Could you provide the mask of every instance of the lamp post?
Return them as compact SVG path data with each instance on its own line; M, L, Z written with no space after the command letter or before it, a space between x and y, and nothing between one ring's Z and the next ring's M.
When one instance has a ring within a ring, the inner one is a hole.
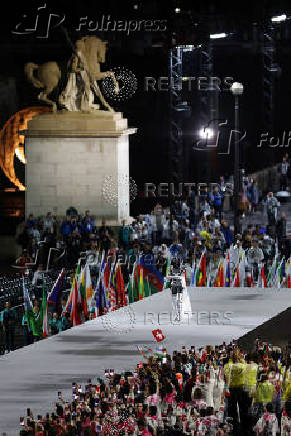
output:
M239 203L240 181L240 161L239 138L239 96L243 94L243 84L236 82L234 82L230 89L234 96L235 100L234 110L235 114L235 129L234 158L234 197L233 195L234 201L234 233L237 234L240 232L239 211Z

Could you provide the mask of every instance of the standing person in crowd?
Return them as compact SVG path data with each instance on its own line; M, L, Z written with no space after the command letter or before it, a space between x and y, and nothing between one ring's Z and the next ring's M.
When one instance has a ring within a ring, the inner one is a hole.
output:
M69 318L69 313L67 310L67 303L66 299L62 299L61 316L61 327L62 331L69 329L70 325Z
M102 230L100 237L100 247L102 253L104 250L105 254L107 254L111 247L111 245L112 239L108 229L104 228L106 229Z
M62 221L61 225L61 229L60 230L64 241L67 242L69 238L72 233L72 229L71 216L69 215L67 215L66 219Z
M14 350L15 346L14 340L17 317L15 310L11 308L11 304L8 300L5 304L5 308L2 314L2 321L4 330L5 338L5 349L6 349L8 353Z
M250 212L256 212L259 202L259 191L256 180L251 180L251 181L248 187L247 194L249 202L249 207Z
M57 313L55 312L54 312L52 317L49 321L49 325L51 330L51 334L54 335L58 334L62 329L62 325L61 321L60 321Z
M245 213L247 212L249 204L247 193L248 189L248 182L246 178L243 179L245 179L243 182L242 188L242 192L240 194L240 209L243 218L245 217Z
M280 204L276 197L275 198L273 192L269 192L267 195L266 201L265 201L268 219L268 225L270 226L274 226L276 225L278 210Z
M154 232L154 245L160 245L162 242L162 237L163 227L164 221L163 210L162 206L158 203L157 203L154 209L155 221L156 230Z
M23 268L23 274L26 267L26 265L33 263L33 259L30 256L27 250L25 249L24 248L22 255L15 261L16 265L22 268Z
M31 233L32 239L34 240L37 245L40 241L40 233L38 229L38 226L36 225L32 228Z
M196 222L196 200L195 187L192 186L191 189L189 197L189 215L190 227L195 226Z
M280 188L282 191L286 191L288 184L288 176L289 164L285 155L282 159L282 162L278 165L277 169L278 173L280 176Z
M204 216L205 217L210 215L211 213L211 207L209 203L206 199L203 199L200 203L200 217Z
M266 373L262 373L258 382L256 393L255 402L258 406L258 410L262 412L263 414L264 406L268 403L272 403L274 398L275 392L275 388L272 382L268 379L268 375Z
M34 303L33 307L34 325L33 333L34 339L35 341L39 341L42 337L42 324L41 313L39 305L38 300L35 300Z
M108 227L107 224L106 220L103 219L101 225L99 229L99 235L100 241L105 234L105 233L109 235L111 237L113 237L114 234L112 229L109 225Z
M30 325L29 324L29 320L26 313L24 313L22 319L22 324L24 340L24 346L28 345L33 343L33 336Z
M223 212L222 208L223 200L224 195L219 191L219 187L217 186L215 186L213 192L213 200L212 200L215 213L216 217L221 221L222 217L222 212Z
M221 230L224 236L225 240L225 247L228 248L229 248L232 243L233 245L234 240L234 236L232 231L229 226L228 222L226 220L222 220L221 223Z
M103 218L101 227L99 229L99 234L100 246L101 252L105 251L105 254L107 254L111 247L111 242L113 235L113 231L110 226L107 226L107 224L105 220Z
M183 250L182 243L181 245L178 239L177 239L175 240L174 240L169 249L169 251L172 259L173 258L182 258Z
M278 249L281 250L283 246L283 244L286 238L286 213L282 211L280 219L277 221L276 226L276 234L278 245Z
M118 241L120 246L124 249L128 246L130 239L130 237L131 229L129 225L126 225L126 221L124 220L122 221L122 225L119 229L118 236L119 240Z
M228 408L228 415L233 417L234 426L235 434L243 434L242 429L246 429L248 426L248 408L250 404L248 402L248 397L244 389L246 366L246 362L238 352L234 351L232 356L228 363L224 366L224 370L230 393Z
M219 192L222 196L222 211L224 208L224 204L226 189L226 184L224 176L220 176L219 179L218 186Z
M37 218L36 220L33 214L30 214L26 222L26 228L29 232L34 226L37 226Z
M89 239L90 235L94 233L95 228L94 221L94 217L91 217L90 215L90 211L86 211L86 212L85 216L81 222L81 228L82 232L86 237L86 239Z
M263 262L264 258L263 250L258 246L258 241L254 239L252 241L252 246L247 251L247 259L249 267L250 267L255 281L257 281L258 277L258 273L260 264Z
M55 221L53 217L52 218L52 213L49 211L46 216L45 218L44 216L42 223L43 231L45 234L48 230L51 234L54 234L55 226Z

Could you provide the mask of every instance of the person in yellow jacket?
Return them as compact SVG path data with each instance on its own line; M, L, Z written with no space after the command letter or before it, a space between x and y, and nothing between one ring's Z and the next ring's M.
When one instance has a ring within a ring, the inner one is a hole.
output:
M258 364L254 362L252 357L251 355L247 357L247 363L245 371L245 379L244 386L250 397L254 398L256 390L257 381L258 369Z
M282 399L285 401L291 401L291 373L289 368L287 371L287 373L285 376L285 381L283 382L282 391Z
M229 389L230 396L228 402L228 415L233 417L234 434L237 434L244 429L248 435L249 426L248 413L248 409L250 405L249 397L247 393L244 389L246 369L247 365L245 361L239 353L234 352L231 359L229 361L224 367L224 372Z
M259 403L272 403L275 390L274 384L269 381L267 377L267 375L263 374L260 381L257 386L256 393L256 402Z
M237 355L233 355L232 359L229 359L229 361L224 367L224 371L226 378L228 384L230 388L243 388L245 383L245 377L247 366L246 362L241 358Z

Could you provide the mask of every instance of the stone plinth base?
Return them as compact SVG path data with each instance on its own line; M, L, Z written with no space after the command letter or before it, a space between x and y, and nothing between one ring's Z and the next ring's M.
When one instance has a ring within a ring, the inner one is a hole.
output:
M55 114L47 114L39 115L29 122L28 129L25 133L26 139L26 199L25 206L26 216L32 213L36 216L44 215L49 211L58 216L64 216L68 207L73 206L81 213L88 209L92 214L116 224L129 219L129 134L135 133L136 129L127 129L127 120L123 118L121 113L113 113L102 111L97 111L93 113L84 113L62 112Z

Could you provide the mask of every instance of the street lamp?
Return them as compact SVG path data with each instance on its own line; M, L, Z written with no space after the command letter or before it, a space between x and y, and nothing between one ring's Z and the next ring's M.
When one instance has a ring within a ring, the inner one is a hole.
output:
M244 90L242 83L234 82L230 89L234 96L235 100L235 104L234 108L235 112L235 132L234 165L234 191L233 189L234 195L234 233L237 234L240 232L239 211L239 203L240 181L239 173L240 169L240 165L239 142L239 98L243 93L243 88Z
M211 34L210 35L210 39L222 39L227 37L227 34L224 32L221 33Z
M287 17L286 14L280 14L282 15L278 15L271 18L271 21L274 23L279 23L285 21L286 21Z
M206 127L205 128L201 128L199 132L199 135L201 139L207 139L205 140L212 139L214 136L214 130L210 128Z

